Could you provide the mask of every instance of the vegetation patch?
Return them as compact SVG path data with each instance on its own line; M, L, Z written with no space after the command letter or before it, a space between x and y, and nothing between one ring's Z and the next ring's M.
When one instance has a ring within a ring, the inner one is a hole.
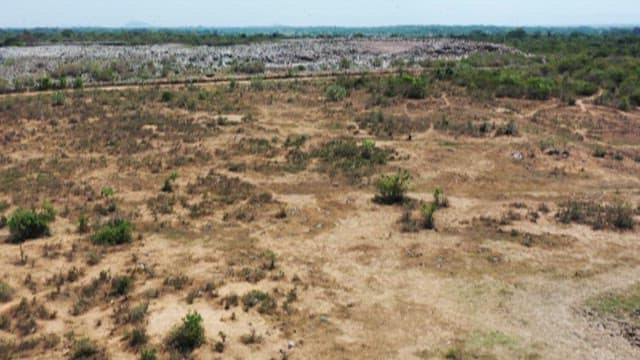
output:
M573 200L569 200L560 204L556 218L563 223L577 223L590 225L596 230L608 229L627 230L633 229L635 225L633 208L627 204L619 202L613 204L599 203L593 201Z
M314 156L322 160L324 166L320 169L325 169L332 173L339 171L354 182L360 180L361 178L372 174L378 166L385 165L390 158L392 153L390 150L380 148L376 146L375 142L366 140L359 144L353 138L338 138L325 143L318 149L313 152Z
M119 245L132 242L132 226L127 220L121 219L114 219L98 228L92 236L91 239L94 244L103 245Z
M17 209L7 221L10 231L9 242L14 243L21 243L30 239L35 239L50 235L49 223L55 220L56 213L52 206L47 202L45 202L40 211L21 209Z

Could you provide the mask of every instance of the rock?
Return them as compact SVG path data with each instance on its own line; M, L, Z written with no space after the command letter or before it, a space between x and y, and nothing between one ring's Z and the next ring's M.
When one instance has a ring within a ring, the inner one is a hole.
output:
M517 161L522 161L524 159L524 155L520 151L516 151L512 153L512 158Z

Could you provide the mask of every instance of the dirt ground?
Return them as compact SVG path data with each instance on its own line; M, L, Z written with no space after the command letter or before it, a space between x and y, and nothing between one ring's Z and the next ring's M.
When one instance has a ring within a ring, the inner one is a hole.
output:
M123 338L133 327L145 327L150 347L158 349L159 358L170 358L164 340L190 309L203 316L207 342L189 355L197 359L640 359L640 349L587 314L584 303L593 296L635 285L640 275L640 238L638 230L593 229L590 225L560 222L556 215L561 204L568 199L622 200L632 206L637 224L640 194L640 111L625 113L593 105L587 98L570 107L557 101L473 100L458 88L436 87L425 100L393 99L385 105L372 105L370 93L355 89L344 101L326 102L323 91L330 80L268 83L261 87L242 83L232 92L227 85L173 88L171 101L161 88L130 90L68 92L63 106L52 106L50 95L0 98L0 199L9 204L2 212L9 218L15 208L37 206L47 198L59 212L49 237L27 241L22 246L0 242L0 279L16 290L11 300L0 304L0 314L10 314L23 298L42 304L56 316L36 319L36 325L25 333L0 329L0 339L16 348L0 347L6 358L72 358L76 340L87 336L115 360L141 357ZM435 214L436 230L401 231L402 205L386 206L373 202L376 178L403 168L412 176L408 197L430 202L435 188L443 189L450 205ZM377 147L394 152L389 161L356 178L313 153L332 139L348 137L354 141L373 140ZM95 245L76 230L79 216L86 213L92 227L108 218L99 208L114 200L118 213L133 223L134 242L114 247ZM126 296L114 296L99 289L88 305L79 306L82 290L102 273L131 275L134 284ZM229 294L243 295L254 288L269 293L278 306L265 312L226 304ZM356 120L376 110L411 125L377 134ZM464 127L485 122L493 125L515 124L519 132L513 136L469 135ZM140 326L121 319L122 312L143 303L149 306ZM25 341L51 334L60 338L55 344L24 345ZM159 191L172 171L177 174L172 194ZM224 353L213 350L221 331L226 336ZM245 345L241 337L254 331L261 340ZM595 148L608 150L604 158L592 156ZM292 160L298 153L308 157L302 165ZM100 196L104 187L113 188L113 197ZM296 136L305 136L299 145L290 145ZM8 227L0 230L1 239L9 237ZM228 191L215 190L228 180Z

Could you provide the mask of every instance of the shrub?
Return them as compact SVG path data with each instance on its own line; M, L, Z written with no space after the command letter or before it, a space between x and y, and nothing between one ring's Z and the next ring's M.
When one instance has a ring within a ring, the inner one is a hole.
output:
M421 226L425 229L431 230L435 228L434 215L438 207L435 202L431 203L424 204L421 208Z
M40 212L36 212L32 210L21 209L17 209L8 220L8 222L10 233L9 241L12 243L21 243L30 239L35 239L50 235L49 223L55 220L55 211L51 205L47 202L45 202Z
M100 360L108 358L103 350L98 347L95 343L88 338L84 337L76 341L73 351L70 357L74 360Z
M157 350L154 348L146 348L148 349L144 349L141 353L140 360L156 360L157 358Z
M164 91L161 96L161 101L167 103L165 102L169 102L173 100L175 96L173 92L168 91Z
M131 225L128 221L120 219L116 219L102 226L93 234L92 239L93 243L101 245L118 245L131 242L132 240L132 234Z
M170 193L174 191L173 187L173 183L177 178L178 176L176 172L172 172L168 178L166 178L162 188L161 189L162 192L165 192Z
M127 334L126 338L127 338L129 346L134 349L137 349L144 345L148 342L148 337L145 329L143 328L137 328L133 330L132 329L131 333Z
M384 175L376 182L376 186L378 193L374 200L377 202L384 204L394 204L402 202L408 189L408 184L411 177L406 171L404 171L391 175Z
M189 312L183 319L181 325L173 330L166 341L168 347L184 354L190 353L191 351L200 346L205 342L205 330L202 324L203 319L199 313L195 312Z
M55 92L52 97L52 105L55 106L61 106L65 104L66 98L64 93L59 91L57 92Z
M131 277L126 275L114 277L111 284L111 295L120 296L126 295L130 291L132 286L132 282L133 282Z
M335 102L340 101L347 97L348 95L348 90L343 87L339 85L331 85L326 89L325 94L328 101Z
M593 156L597 158L604 158L606 155L606 151L604 149L600 148L596 148L593 153Z
M633 217L633 209L627 204L622 203L608 204L600 204L589 201L570 200L559 205L559 210L556 216L559 221L564 223L568 223L572 222L590 225L595 229L614 228L622 230L634 229L635 223Z
M496 136L517 136L519 135L519 131L517 126L515 122L512 120L505 125L498 127L496 131Z
M88 217L84 214L82 215L81 215L78 221L78 227L77 229L78 233L83 234L88 232L89 230L89 221Z
M11 301L15 292L15 291L11 286L6 283L2 281L0 281L0 303L5 303Z
M77 89L81 89L84 87L84 83L82 78L80 77L76 77L73 82L73 88Z
M383 165L387 162L391 151L377 147L374 142L366 141L360 145L352 139L348 138L341 138L332 140L322 145L320 149L314 151L313 155L320 158L326 163L330 164L335 169L341 170L344 174L349 176L353 180L357 180L371 173L377 165Z
M408 74L402 74L391 78L390 77L384 92L387 97L399 96L410 99L423 99L426 97L427 83L427 78L423 76L415 76Z
M434 191L433 195L434 199L434 204L436 208L446 208L450 205L448 199L445 194L440 188L436 188Z
M274 312L277 307L277 303L268 293L257 290L253 290L243 295L242 300L245 311L246 311L255 306L258 306L258 312L265 314L270 314Z
M106 198L107 197L113 197L115 193L115 191L110 187L103 187L101 190L101 196Z

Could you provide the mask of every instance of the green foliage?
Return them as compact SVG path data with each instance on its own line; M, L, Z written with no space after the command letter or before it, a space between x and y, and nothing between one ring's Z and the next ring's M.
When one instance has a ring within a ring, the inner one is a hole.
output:
M268 293L257 290L252 290L244 295L242 298L242 302L245 310L258 306L258 312L264 314L272 314L277 308L277 303Z
M339 85L331 85L326 89L325 94L327 100L333 102L341 101L341 100L345 99L348 95L348 90L343 87Z
M95 343L88 338L85 337L80 339L75 342L74 348L70 356L71 360L100 360L107 359L107 357L103 350L98 347Z
M162 192L170 193L174 191L173 184L179 175L175 172L172 172L169 177L166 178L163 185L161 189Z
M50 203L45 202L39 212L33 210L17 209L8 220L8 222L10 233L9 241L12 243L21 243L27 240L39 238L50 235L49 223L54 221L56 215L54 210Z
M76 89L82 89L84 86L84 82L82 78L83 77L76 77L73 81L73 88Z
M560 222L567 223L573 222L578 223L591 225L595 230L610 228L621 230L629 230L634 228L635 224L633 217L633 210L630 205L620 202L612 204L602 204L590 201L570 200L559 205L559 210L556 216Z
M433 195L433 199L434 197L433 203L437 209L443 208L447 208L449 205L449 201L445 194L443 190L439 188L435 188Z
M203 319L199 313L195 312L189 312L183 319L181 325L173 330L165 342L169 348L181 352L179 353L187 354L205 343L205 330L202 325Z
M65 104L66 98L64 93L59 91L57 92L55 92L52 97L52 105L55 106L61 106Z
M132 349L137 349L144 345L148 342L148 336L144 327L134 328L126 337L129 345Z
M609 320L614 320L617 322L631 323L634 327L640 326L640 320L637 315L640 310L640 285L636 284L622 291L608 293L592 298L587 301L587 306L593 310L596 314Z
M363 177L372 173L376 166L386 164L390 156L390 151L380 148L369 142L359 145L355 140L348 138L334 139L322 145L321 148L313 152L313 155L323 160L327 165L331 165L332 169L339 170L353 181L357 181Z
M79 219L78 222L78 227L77 229L78 233L83 234L88 232L89 230L89 221L88 217L84 214L82 214Z
M6 283L2 281L0 281L0 303L5 303L11 301L15 292L15 291L11 286Z
M376 186L378 193L374 199L377 202L383 204L396 204L404 201L411 177L406 171L402 171L395 174L389 175L384 175L376 182Z
M409 74L401 74L390 78L389 77L384 93L387 97L399 96L410 99L423 99L426 97L427 85L427 79L425 75L417 76Z
M173 100L175 96L176 95L172 92L168 91L164 91L161 95L161 101L164 102L169 102Z
M115 193L113 189L110 187L103 187L101 190L101 196L104 197L113 197Z
M435 202L431 203L427 203L422 205L421 209L421 224L422 228L431 230L435 228L434 215L438 207Z
M140 360L156 360L157 358L157 350L154 348L147 348L142 351L140 356Z
M111 283L111 295L116 296L123 296L129 293L133 285L133 279L127 275L122 276L114 277Z
M121 219L116 219L102 226L95 232L91 238L94 244L105 245L118 245L128 243L132 241L132 229L131 225L128 221Z
M605 150L601 148L596 148L593 153L593 156L597 158L603 158L607 155L606 150Z

